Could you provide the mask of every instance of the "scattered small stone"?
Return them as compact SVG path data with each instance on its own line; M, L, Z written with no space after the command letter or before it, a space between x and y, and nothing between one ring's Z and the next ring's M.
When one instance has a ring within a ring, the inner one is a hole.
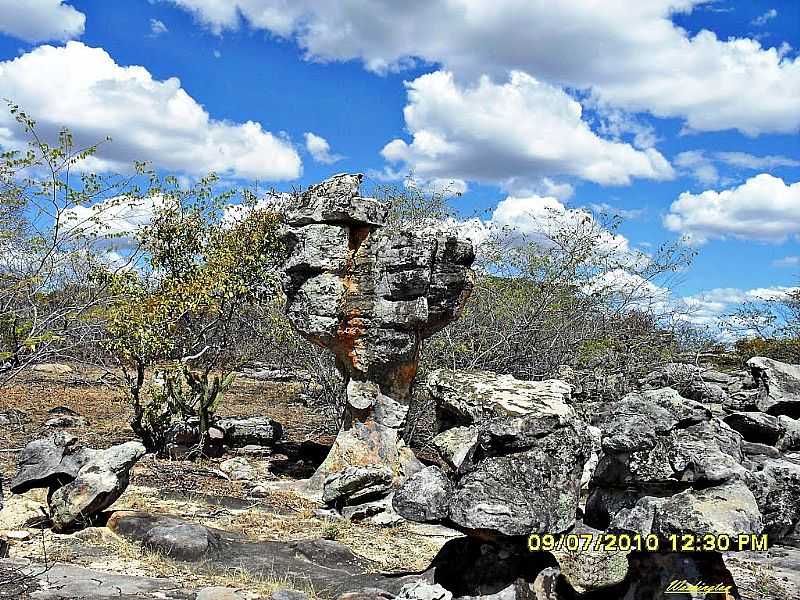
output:
M56 375L61 375L70 373L74 370L69 365L57 363L41 363L33 366L31 370L41 373Z
M308 600L308 596L304 593L299 591L293 590L278 590L271 595L271 600Z
M15 409L8 409L0 412L0 426L14 425L17 426L30 422L30 417L22 411Z
M320 519L343 520L344 518L341 513L340 513L334 509L328 508L317 508L312 511L314 516Z
M387 591L377 588L364 588L359 590L346 592L337 596L336 600L392 600L396 597Z
M50 428L61 429L83 427L88 426L88 421L83 417L79 416L63 415L64 416L59 416L49 419L45 422L45 426Z
M241 457L236 457L223 461L220 465L220 470L228 476L234 481L252 481L256 476L255 470L245 458Z
M453 600L453 594L438 584L432 584L421 580L405 584L401 589L397 597L406 600Z
M199 589L194 600L252 600L258 597L258 595L241 589L231 588L219 586L214 586Z
M9 541L18 542L28 541L31 537L30 531L20 530L11 530L9 531L4 531L0 532L0 538L4 538Z

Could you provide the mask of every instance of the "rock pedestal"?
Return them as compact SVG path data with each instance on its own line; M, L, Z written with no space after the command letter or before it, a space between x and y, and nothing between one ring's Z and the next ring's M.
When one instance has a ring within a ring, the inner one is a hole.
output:
M456 319L473 286L472 263L475 255L470 241L439 231L421 231L387 225L388 206L376 200L358 196L362 175L341 174L331 178L295 196L286 213L285 239L289 255L284 267L283 287L287 297L287 314L294 329L305 338L331 351L347 384L347 402L343 417L343 426L329 455L310 482L312 490L320 488L326 476L349 467L382 464L391 468L398 482L420 467L401 439L410 397L410 387L416 373L421 341Z

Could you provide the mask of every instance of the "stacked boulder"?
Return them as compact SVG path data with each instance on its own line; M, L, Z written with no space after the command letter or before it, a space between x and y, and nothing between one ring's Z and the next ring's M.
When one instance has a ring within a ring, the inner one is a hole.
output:
M642 382L644 388L662 385L672 385L685 397L698 400L739 436L740 464L744 469L736 475L737 485L745 484L754 496L763 520L763 529L773 543L800 545L800 418L800 366L785 363L765 357L753 357L747 363L748 370L733 375L693 365L674 363L668 364L650 374ZM736 452L727 452L734 459Z
M586 425L580 421L568 403L571 387L559 379L537 382L518 380L509 375L498 375L486 372L464 372L437 370L428 378L427 389L436 401L439 424L443 429L431 442L449 468L452 483L433 467L416 474L395 496L394 504L401 514L408 514L413 493L423 503L431 490L438 490L434 497L447 498L446 519L463 530L503 536L519 536L540 532L556 533L569 530L574 524L579 501L582 475L592 449L591 435ZM432 512L438 515L444 512L443 506Z
M754 357L747 362L756 388L750 394L748 410L731 411L724 420L743 436L744 464L748 470L746 481L756 498L764 520L764 530L769 536L771 542L800 546L800 418L800 367L763 357Z
M435 399L441 432L432 440L444 467L430 466L411 476L393 496L394 511L412 521L441 523L462 530L468 537L450 541L432 563L433 578L458 597L479 596L529 598L538 585L537 576L556 564L554 557L528 552L527 536L533 533L556 534L571 531L577 522L582 478L594 446L592 429L579 419L570 405L571 386L559 380L532 382L486 372L461 372L439 369L427 379L427 392Z
M587 501L585 522L593 527L662 537L687 532L700 535L708 533L732 535L761 533L763 525L756 499L745 483L747 470L742 466L741 436L700 403L684 398L671 387L629 394L618 402L606 405L593 419L593 424L600 429L602 454L592 478L590 495Z
M68 433L59 431L47 438L31 441L21 452L18 459L18 472L10 482L9 489L12 493L20 494L38 488L48 489L48 501L53 530L57 532L69 531L90 523L97 514L110 506L119 498L128 486L130 469L145 453L145 447L139 442L129 442L103 450L98 450L82 446L76 437Z
M284 238L288 251L283 280L289 322L300 335L332 352L346 383L346 404L342 418L343 425L328 456L308 483L310 491L321 492L332 506L354 506L386 494L388 477L393 487L422 467L401 439L410 398L410 387L416 373L421 341L456 319L472 288L474 251L470 241L448 231L414 229L389 225L387 204L358 194L362 176L341 173L286 201Z

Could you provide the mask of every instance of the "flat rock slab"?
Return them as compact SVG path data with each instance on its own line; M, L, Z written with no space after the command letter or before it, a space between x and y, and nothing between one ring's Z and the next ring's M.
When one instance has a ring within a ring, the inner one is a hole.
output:
M112 598L119 600L194 600L196 595L194 591L185 588L173 579L164 579L124 575L94 570L62 563L56 563L46 570L43 565L19 560L0 560L0 581L10 579L16 583L9 583L0 587L0 598L29 598L33 600L90 600Z
M252 542L243 540L237 535L185 521L177 517L149 515L145 513L117 512L109 520L109 528L121 537L159 550L177 561L193 563L198 570L216 574L223 574L234 569L259 577L266 573L277 579L285 578L296 582L307 581L322 595L335 595L346 591L368 587L377 587L397 594L404 584L420 578L417 576L393 576L376 573L375 563L357 556L345 546L337 542L321 539L289 542L267 541Z

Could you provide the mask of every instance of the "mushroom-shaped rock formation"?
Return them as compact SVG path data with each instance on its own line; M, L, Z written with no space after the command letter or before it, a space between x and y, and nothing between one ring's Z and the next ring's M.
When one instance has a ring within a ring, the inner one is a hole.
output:
M320 487L326 475L351 466L382 464L389 466L399 481L420 467L400 438L405 423L412 382L416 374L421 342L457 318L472 289L474 277L470 267L475 257L472 243L450 231L414 229L387 224L388 207L380 201L358 195L362 175L343 174L334 176L296 196L287 208L285 239L288 249L283 281L290 323L302 336L332 352L347 384L347 402L342 427L332 450L311 481L312 489Z

